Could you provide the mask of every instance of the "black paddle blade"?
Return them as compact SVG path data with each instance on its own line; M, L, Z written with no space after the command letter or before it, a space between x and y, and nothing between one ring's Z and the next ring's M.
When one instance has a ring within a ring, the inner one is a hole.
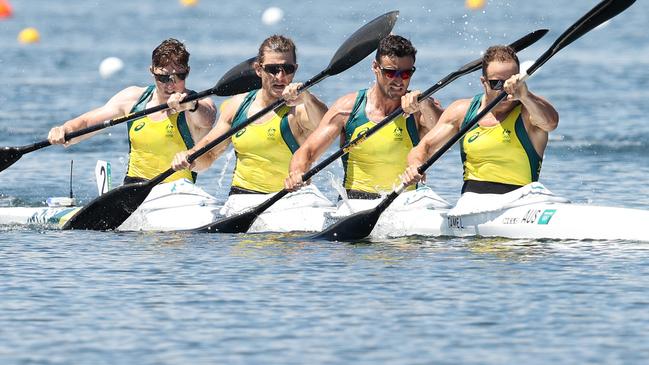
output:
M381 39L389 35L396 22L399 12L397 11L392 11L376 18L359 29L348 38L338 49L332 58L327 69L330 76L340 73L355 65L377 49Z
M255 211L250 211L225 218L198 228L192 231L196 232L211 233L236 233L247 232L256 219L258 215Z
M332 241L350 241L362 239L366 237L371 233L379 218L382 210L372 209L355 213L342 219L319 233L312 236L315 239L322 239Z
M228 71L217 83L213 89L215 95L222 96L231 96L262 88L261 87L261 79L255 72L253 65L256 60L256 57L252 57L242 62Z
M18 148L14 147L3 147L0 151L0 172L6 169L12 165L16 162L21 158L23 154Z
M155 185L151 185L145 182L123 185L100 196L91 201L68 220L61 229L66 230L98 230L103 231L115 229L125 221L141 204L146 198Z
M535 43L547 34L549 30L547 29L538 29L513 42L509 46L517 52L525 49L531 45Z

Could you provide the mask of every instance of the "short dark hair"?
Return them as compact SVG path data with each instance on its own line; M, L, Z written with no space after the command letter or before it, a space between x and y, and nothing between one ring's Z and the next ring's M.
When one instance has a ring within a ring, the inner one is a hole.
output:
M284 53L290 52L293 56L294 61L297 62L296 53L296 47L293 41L289 38L282 35L277 35L277 34L269 37L264 40L260 46L258 51L257 60L258 62L262 63L265 53L269 51Z
M155 67L162 67L173 63L184 66L189 67L189 60L190 54L186 49L183 43L174 38L170 38L165 40L152 51L152 65Z
M402 36L396 35L388 35L380 41L376 54L375 58L378 63L382 56L395 57L402 57L411 56L415 62L417 51L410 41Z
M513 61L520 67L520 63L515 50L509 46L497 45L488 48L485 52L482 58L482 73L486 78L486 71L489 64L494 61L502 62Z

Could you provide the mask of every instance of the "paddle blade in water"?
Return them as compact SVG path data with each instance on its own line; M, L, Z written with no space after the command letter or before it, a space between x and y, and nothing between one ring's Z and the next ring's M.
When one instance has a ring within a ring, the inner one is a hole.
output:
M217 83L213 89L215 95L222 96L229 96L243 93L261 88L261 79L255 72L253 65L256 60L256 57L252 57L229 70Z
M67 221L62 228L65 230L98 230L102 231L114 229L120 226L145 199L148 195L152 187L145 182L140 183L130 184L121 186L98 197L85 206Z
M21 158L23 153L16 147L5 147L0 150L0 171L4 170L12 165Z
M333 241L347 241L358 240L367 237L372 231L377 222L381 212L374 209L358 212L342 219L321 232L311 237L317 239L323 239Z
M348 38L338 49L334 56L333 56L327 69L329 75L335 75L344 71L353 66L359 62L377 49L381 39L389 35L396 22L399 12L393 11L378 17L359 29Z
M197 232L214 233L236 233L247 232L257 217L258 215L253 210L240 214L225 218L201 227L193 231Z

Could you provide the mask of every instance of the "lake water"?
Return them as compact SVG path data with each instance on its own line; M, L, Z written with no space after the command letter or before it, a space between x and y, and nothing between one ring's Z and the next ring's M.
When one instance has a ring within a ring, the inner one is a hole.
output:
M646 330L649 326L649 244L623 241L562 241L415 237L366 241L355 245L308 240L296 234L212 235L169 233L68 232L2 226L0 236L0 364L212 364L438 364L571 363L616 364L646 363L649 359ZM324 68L339 45L364 22L393 9L402 12L393 32L409 37L419 50L412 88L424 89L476 57L491 44L508 43L537 28L550 28L550 34L520 55L521 60L534 60L572 23L595 5L596 1L489 1L484 10L468 11L461 0L363 1L242 2L203 0L194 8L183 8L178 1L79 1L13 0L14 18L0 20L1 64L0 118L1 146L24 145L44 138L51 127L101 104L125 86L149 84L150 51L162 40L171 36L185 41L191 54L189 86L198 91L212 87L228 68L255 54L258 44L271 33L285 33L297 41L300 69L295 79L304 81ZM649 3L641 0L624 13L562 50L529 80L530 89L550 99L562 117L546 151L541 181L552 191L579 203L646 209L649 203L648 173L649 127L646 122L649 94L649 43L646 33ZM97 158L112 162L114 181L121 181L126 167L128 146L125 126L117 126L91 140L69 148L51 147L27 155L0 175L0 204L41 205L48 196L68 194L69 162L74 159L74 194L84 203L95 197L94 168ZM342 94L371 85L370 57L343 74L329 78L311 90L329 104ZM461 168L458 148L452 149L428 171L429 186L453 203L461 187ZM232 165L223 158L198 179L201 186L224 202L230 182ZM479 92L478 73L456 81L436 94L444 105ZM121 73L102 80L97 65L108 56L119 56L126 64ZM313 179L328 197L335 198L329 175L342 176L340 164L336 163ZM40 30L41 43L21 46L15 39L20 30L30 25ZM271 4L284 9L285 17L278 25L263 25L260 14Z

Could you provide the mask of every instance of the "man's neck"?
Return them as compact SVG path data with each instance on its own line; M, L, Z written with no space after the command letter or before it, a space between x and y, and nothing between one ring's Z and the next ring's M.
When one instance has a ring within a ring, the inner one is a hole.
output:
M260 89L255 98L257 103L263 108L277 101L280 98L277 98L272 95L264 89Z
M400 99L394 99L390 98L386 95L379 89L378 85L374 84L367 92L367 105L370 109L387 116L389 114L402 105Z

